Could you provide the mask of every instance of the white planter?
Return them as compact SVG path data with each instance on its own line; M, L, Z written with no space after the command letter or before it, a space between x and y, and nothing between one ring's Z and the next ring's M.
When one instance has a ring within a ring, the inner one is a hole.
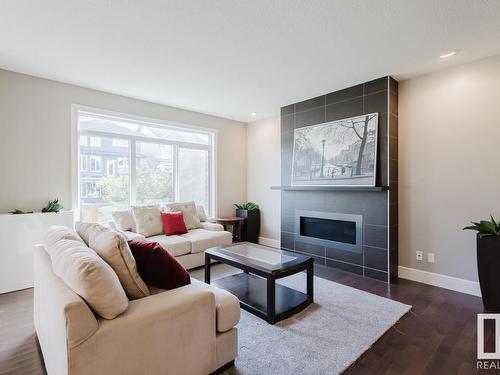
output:
M33 286L33 259L34 245L42 243L46 232L49 227L53 225L61 225L73 227L73 211L63 211L58 213L39 213L12 215L13 214L0 214L0 293L4 293L31 287Z

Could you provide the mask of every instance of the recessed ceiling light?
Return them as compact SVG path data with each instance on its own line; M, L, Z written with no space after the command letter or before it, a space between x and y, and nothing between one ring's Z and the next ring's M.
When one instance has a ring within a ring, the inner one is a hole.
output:
M257 113L253 112L251 114L252 117L257 115Z
M456 55L457 51L458 50L453 50L448 52L447 52L440 55L439 57L443 59L446 58L452 57L452 56Z

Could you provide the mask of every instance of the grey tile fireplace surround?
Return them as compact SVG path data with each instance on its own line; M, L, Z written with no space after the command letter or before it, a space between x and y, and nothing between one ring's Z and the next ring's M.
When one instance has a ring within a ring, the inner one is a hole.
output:
M398 251L398 198L397 194L398 182L397 168L398 158L398 108L397 104L398 84L392 77L383 77L378 79L297 103L281 108L281 157L282 161L281 182L283 187L290 186L291 178L294 129L321 123L375 112L379 113L379 131L376 185L388 188L381 191L364 191L356 188L340 191L320 189L316 190L281 190L281 248L288 250L308 254L314 257L315 263L344 270L368 277L388 282L397 279ZM297 216L299 212L320 212L344 215L358 215L362 217L362 241L357 251L349 250L342 246L331 246L321 241L310 241L298 233Z

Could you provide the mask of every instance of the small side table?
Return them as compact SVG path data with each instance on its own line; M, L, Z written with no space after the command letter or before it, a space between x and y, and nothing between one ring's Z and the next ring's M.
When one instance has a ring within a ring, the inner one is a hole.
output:
M215 219L216 223L221 224L224 228L226 230L232 233L233 239L233 243L241 242L241 234L243 223L246 218L240 217L232 216L230 217L221 217Z

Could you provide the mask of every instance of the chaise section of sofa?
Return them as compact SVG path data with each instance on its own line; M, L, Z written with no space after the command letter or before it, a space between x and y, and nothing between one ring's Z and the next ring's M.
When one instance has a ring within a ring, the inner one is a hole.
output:
M228 292L195 280L189 285L168 291L157 289L150 296L130 301L127 310L113 319L104 319L95 314L83 299L71 289L53 272L50 256L43 246L36 246L34 263L34 320L47 371L50 375L117 374L123 375L144 373L153 374L209 374L233 360L237 354L237 324L239 320L239 300Z

